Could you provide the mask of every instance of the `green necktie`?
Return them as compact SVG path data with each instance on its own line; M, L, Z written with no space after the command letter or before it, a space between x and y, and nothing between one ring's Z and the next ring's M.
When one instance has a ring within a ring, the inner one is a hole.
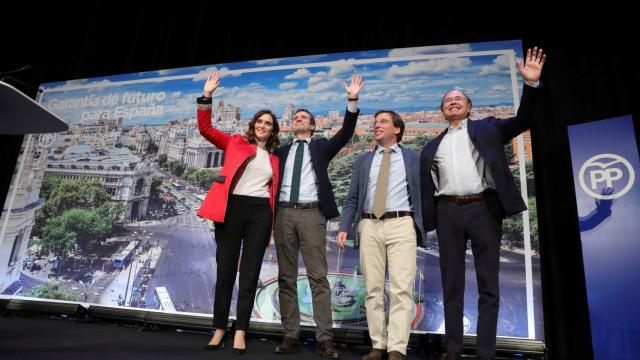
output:
M291 189L289 202L294 203L298 203L299 196L301 177L302 164L304 155L304 146L307 142L303 140L298 140L295 142L299 145L296 150L294 164L292 174Z

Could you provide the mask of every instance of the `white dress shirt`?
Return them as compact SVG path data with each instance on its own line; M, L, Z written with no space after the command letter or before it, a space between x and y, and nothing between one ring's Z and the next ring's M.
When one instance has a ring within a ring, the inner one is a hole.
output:
M461 126L457 128L449 127L447 132L439 145L435 155L431 173L436 189L436 196L443 195L468 195L481 193L488 188L496 188L489 171L486 167L483 159L473 144L469 136L467 123L470 119L466 119L461 122Z
M391 155L388 184L387 188L386 211L411 211L412 207L410 199L404 161L401 149L397 143L390 147L392 151ZM385 147L377 146L372 162L369 176L368 189L364 207L365 211L371 213L372 211L378 176Z
M280 196L280 201L288 202L290 198L291 186L293 169L295 160L295 156L298 146L305 146L303 156L298 203L318 202L318 188L316 175L311 160L309 148L309 144L312 140L311 138L303 139L307 144L301 144L294 141L289 151L284 171Z

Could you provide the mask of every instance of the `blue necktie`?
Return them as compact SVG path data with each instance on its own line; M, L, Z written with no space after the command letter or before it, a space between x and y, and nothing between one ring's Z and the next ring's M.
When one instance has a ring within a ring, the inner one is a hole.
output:
M289 202L293 203L297 203L299 198L302 165L304 153L304 146L307 142L303 140L298 140L295 142L299 145L296 150L293 169L292 174L291 189Z

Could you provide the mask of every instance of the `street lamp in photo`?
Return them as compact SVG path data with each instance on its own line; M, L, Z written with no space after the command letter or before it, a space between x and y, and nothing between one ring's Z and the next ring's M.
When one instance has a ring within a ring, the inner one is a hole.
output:
M133 234L135 238L139 241L139 246L144 246L147 242L154 234L153 232L146 233L148 232L146 230L142 230L142 232L134 231Z
M336 273L338 273L340 272L341 258L341 257L343 250L339 249L341 248L337 246L337 243L336 246L338 252L338 256L336 269Z
M81 280L78 280L78 283L82 286L83 290L82 294L84 298L84 302L88 302L88 298L93 287L93 286L98 278L94 277L91 281L86 283Z
M138 255L140 251L140 248L136 248L132 256L131 260L129 264L129 273L127 278L127 282L125 290L125 295L123 301L123 306L127 306L127 296L129 292L129 285L131 281L131 277L132 269L135 262L137 268Z

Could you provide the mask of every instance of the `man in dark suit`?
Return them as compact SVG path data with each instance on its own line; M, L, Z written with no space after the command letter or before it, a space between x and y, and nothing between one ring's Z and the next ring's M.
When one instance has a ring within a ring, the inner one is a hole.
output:
M327 170L329 162L353 136L359 111L357 107L358 95L363 85L362 78L354 74L350 86L344 85L349 102L341 130L330 139L312 139L315 128L315 119L307 109L298 109L294 114L291 130L294 135L294 142L275 150L280 159L280 175L282 180L278 192L278 208L275 221L274 236L278 262L279 305L284 334L283 342L275 348L276 353L290 353L299 351L299 340L300 316L297 291L298 271L298 251L302 253L311 290L313 305L313 317L316 324L316 352L327 358L340 358L332 342L331 292L327 276L326 245L326 221L339 215L335 199Z
M526 210L526 205L509 169L503 145L531 126L535 106L539 97L539 78L546 57L541 49L528 49L524 66L517 62L519 72L525 82L521 104L515 117L507 119L498 119L491 117L479 120L469 120L472 102L462 90L451 90L444 95L441 104L441 110L449 125L445 131L425 146L421 153L421 180L424 223L427 231L437 230L443 289L447 351L442 358L448 360L457 359L463 348L463 322L466 242L470 237L475 261L479 295L476 349L476 354L481 360L494 357L499 303L499 258L503 218Z
M343 207L337 239L338 246L343 249L348 232L352 232L355 248L360 248L360 260L366 288L365 302L368 328L372 343L372 350L362 359L369 360L380 360L386 350L391 360L405 358L414 310L413 289L416 273L416 248L423 245L424 233L422 222L418 152L399 146L404 130L404 122L398 114L390 110L380 110L375 115L374 134L378 145L374 151L363 154L356 160L349 191ZM387 268L390 281L390 305L387 325L384 307L384 293ZM357 232L350 231L353 225L357 226Z

